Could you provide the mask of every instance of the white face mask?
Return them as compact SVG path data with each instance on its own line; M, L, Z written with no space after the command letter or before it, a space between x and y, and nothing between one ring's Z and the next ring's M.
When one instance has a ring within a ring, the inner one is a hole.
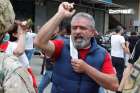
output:
M70 37L70 54L73 59L78 59L78 52L76 48L74 47L73 42L71 36Z

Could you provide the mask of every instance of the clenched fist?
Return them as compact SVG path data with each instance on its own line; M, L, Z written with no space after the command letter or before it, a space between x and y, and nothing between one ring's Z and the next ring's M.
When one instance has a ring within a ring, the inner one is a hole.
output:
M75 3L62 2L59 6L58 13L64 14L62 15L65 17L70 17L75 13L74 4Z
M84 73L87 65L87 63L81 59L73 59L71 60L72 68L73 68L75 72L82 73Z

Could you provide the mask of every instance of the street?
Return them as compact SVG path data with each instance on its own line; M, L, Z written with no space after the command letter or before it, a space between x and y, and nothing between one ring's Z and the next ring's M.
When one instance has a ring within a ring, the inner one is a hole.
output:
M41 71L41 67L43 60L37 55L33 56L33 57L30 63L30 64L33 70L33 73L35 74L37 81L37 83L38 85L41 78L40 71ZM51 85L51 84L45 89L44 93L50 93Z

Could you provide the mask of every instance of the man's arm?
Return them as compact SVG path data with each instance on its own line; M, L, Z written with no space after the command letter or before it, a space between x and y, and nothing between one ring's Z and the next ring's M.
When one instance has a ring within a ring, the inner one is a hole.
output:
M122 43L122 47L125 53L126 53L130 54L129 47L129 42L127 41L124 42L126 43Z
M138 40L135 46L131 56L129 60L129 63L133 64L133 63L137 61L140 56L140 40Z
M27 31L27 29L25 29L18 24L18 37L17 46L14 50L13 53L15 56L19 56L23 54L25 50L25 35Z
M55 30L59 25L62 20L67 17L71 17L74 13L76 11L71 11L69 10L73 9L73 4L66 2L64 2L60 4L58 11L48 22L44 25L43 26L40 30L36 37L35 38L34 43L37 47L42 49L46 51L47 51L47 55L49 56L53 56L51 55L53 54L55 50L55 46L54 45L50 40L52 36L55 31Z
M119 85L118 82L116 75L113 75L109 74L111 75L103 73L99 71L91 66L87 64L86 66L85 64L85 73L93 79L100 85L107 89L115 91L117 90Z

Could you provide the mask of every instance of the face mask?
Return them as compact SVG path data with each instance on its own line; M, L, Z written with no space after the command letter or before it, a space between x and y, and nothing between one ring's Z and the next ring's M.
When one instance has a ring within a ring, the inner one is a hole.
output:
M10 37L10 36L7 32L4 37L2 42L4 43L5 42L9 41Z

